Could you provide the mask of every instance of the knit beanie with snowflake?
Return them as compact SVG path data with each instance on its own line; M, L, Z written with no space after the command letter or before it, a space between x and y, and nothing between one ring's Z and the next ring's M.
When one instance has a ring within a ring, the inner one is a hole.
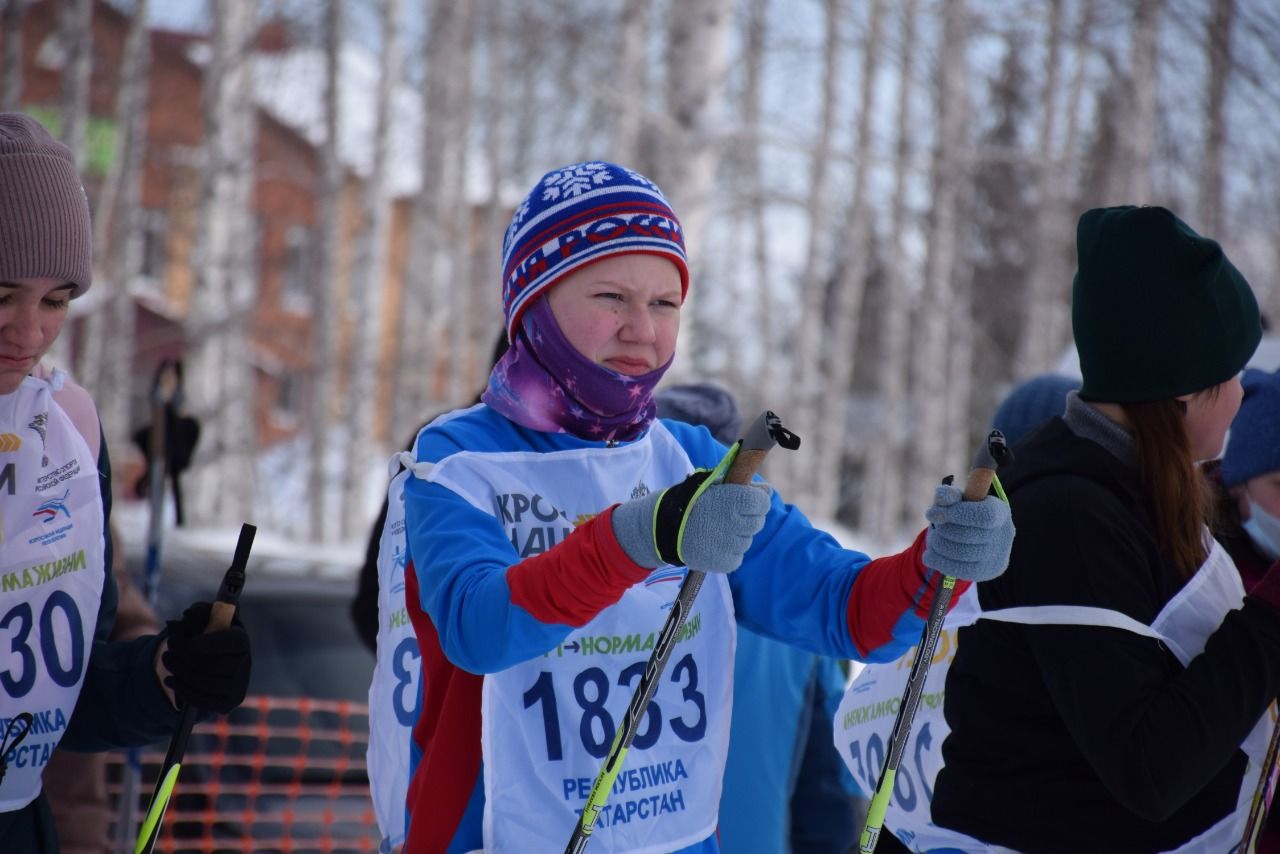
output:
M524 311L553 284L571 272L609 256L630 253L644 253L662 256L674 263L681 275L682 295L688 292L689 276L682 227L660 189L646 177L623 166L598 160L569 165L547 172L517 208L502 244L503 305L508 336L513 341Z

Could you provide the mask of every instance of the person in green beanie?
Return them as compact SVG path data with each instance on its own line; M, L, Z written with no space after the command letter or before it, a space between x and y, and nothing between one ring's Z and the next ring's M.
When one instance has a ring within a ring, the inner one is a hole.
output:
M958 634L958 649L946 681L944 711L949 728L932 802L932 821L958 851L1249 851L1269 799L1270 769L1265 766L1280 686L1280 572L1273 568L1246 594L1230 556L1209 534L1213 493L1200 464L1218 456L1242 398L1241 373L1262 337L1259 310L1249 284L1220 248L1163 207L1119 207L1089 210L1079 218L1072 316L1083 386L1068 396L1066 409L1019 446L1017 459L1002 475L1018 532L1006 574L976 586L982 615Z

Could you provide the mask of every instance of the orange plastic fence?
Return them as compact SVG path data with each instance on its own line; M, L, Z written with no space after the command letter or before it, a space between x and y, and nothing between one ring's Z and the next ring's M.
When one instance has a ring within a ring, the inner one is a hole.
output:
M341 854L378 851L378 834L367 779L368 708L357 702L251 697L230 715L195 727L155 850L172 854L234 854L238 852L279 852L283 854ZM129 840L134 839L164 757L164 745L142 752L142 773ZM108 787L114 807L120 796L123 755L113 753L108 771Z

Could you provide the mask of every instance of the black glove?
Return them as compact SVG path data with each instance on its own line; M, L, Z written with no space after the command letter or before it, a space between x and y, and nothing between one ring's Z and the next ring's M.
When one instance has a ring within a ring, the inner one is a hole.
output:
M211 610L211 603L201 602L192 605L184 612L181 619L167 621L164 633L169 647L160 659L170 674L163 683L172 690L180 708L189 704L199 709L226 714L243 702L247 691L251 668L250 641L237 612L227 630L205 633Z

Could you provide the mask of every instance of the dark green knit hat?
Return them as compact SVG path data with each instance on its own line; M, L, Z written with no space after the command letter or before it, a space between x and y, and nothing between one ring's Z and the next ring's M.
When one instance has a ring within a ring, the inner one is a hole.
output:
M1077 228L1078 269L1073 288L1072 325L1083 378L1080 396L1088 401L1124 402L1168 399L1213 387L1241 371L1258 346L1262 333L1258 304L1246 280L1226 257L1217 242L1201 236L1165 208L1124 206L1089 210L1080 217Z

